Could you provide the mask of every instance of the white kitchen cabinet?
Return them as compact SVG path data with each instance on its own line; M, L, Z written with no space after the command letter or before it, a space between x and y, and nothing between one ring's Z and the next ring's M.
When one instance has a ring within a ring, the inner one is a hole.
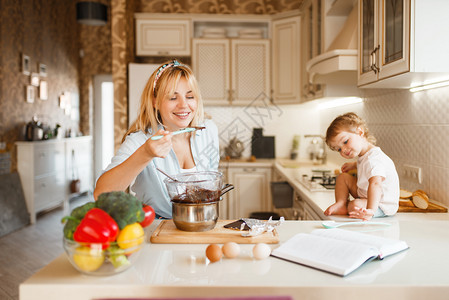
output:
M205 104L210 105L247 105L262 95L269 97L271 92L270 77L270 41L266 39L193 39L192 67L195 74L201 87L202 94Z
M294 213L299 220L321 220L320 216L315 212L308 202L304 200L302 196L299 193L295 192L294 201Z
M228 214L229 193L232 193L233 190L232 190L221 197L221 201L219 203L219 219L222 220L227 220L229 219ZM222 173L223 175L224 180L223 184L228 184L229 182L227 172L227 168L223 167L219 167L218 171Z
M359 13L359 36L358 85L362 87L377 88L407 88L441 80L448 79L449 66L446 62L449 51L449 42L444 37L449 35L449 18L446 17L449 10L449 2L436 0L366 0L360 2Z
M71 177L71 172L67 169L71 164L71 155L67 155L73 148L77 154L77 161L81 182L86 182L82 187L82 191L92 191L92 185L93 170L92 163L92 137L79 137L81 138L60 139L44 141L24 142L16 142L17 148L17 165L26 202L32 224L36 223L36 213L53 208L65 203L69 200L70 192L69 188Z
M192 46L192 68L201 87L201 94L204 100L207 105L228 105L230 96L230 39L193 39Z
M320 98L322 94L322 84L313 84L305 67L308 61L322 53L321 6L321 0L315 1L309 0L304 2L302 19L301 22L301 43L302 47L301 52L301 98L302 102Z
M272 72L273 102L279 104L294 104L300 103L301 98L300 83L300 61L300 16L294 16L286 18L277 19L272 22Z
M236 188L228 193L228 218L231 219L248 218L252 212L271 211L272 206L270 190L270 186L272 167L229 167L227 176L230 182Z
M188 19L151 19L144 17L146 15L136 14L136 56L189 56L191 53L190 49L191 27L191 21Z

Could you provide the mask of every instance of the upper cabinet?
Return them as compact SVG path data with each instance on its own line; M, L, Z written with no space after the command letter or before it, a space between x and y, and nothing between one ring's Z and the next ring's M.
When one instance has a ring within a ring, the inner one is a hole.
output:
M230 40L226 39L193 39L192 44L192 65L195 75L201 86L201 92L203 100L209 105L225 105L229 104L231 97L230 78Z
M270 42L266 39L218 39L200 38L193 40L193 46L192 67L201 86L202 96L205 102L209 105L226 105L230 104L241 105L247 105L264 93L268 98L270 94Z
M300 103L301 96L300 91L300 14L298 10L272 15L179 14L156 14L136 13L136 56L190 56L192 67L201 87L202 96L206 105L249 105L253 100L263 99L277 104L284 103Z
M377 88L406 88L449 79L449 66L446 62L449 51L449 43L446 38L449 34L449 19L447 15L449 8L449 1L429 0L362 0L359 6L359 34L358 85L362 87Z
M191 31L191 21L187 19L166 19L148 18L146 14L136 14L136 56L190 56L191 54L190 45Z
M305 67L308 61L321 54L322 52L322 34L321 21L322 17L321 0L308 0L304 2L301 29L301 43L302 47L301 60L301 92L302 100L305 101L316 99L322 97L323 92L322 85L313 83L311 78Z
M290 17L284 17L273 20L272 25L272 75L273 101L278 104L283 104L300 103L301 96L300 81L300 16L292 16Z

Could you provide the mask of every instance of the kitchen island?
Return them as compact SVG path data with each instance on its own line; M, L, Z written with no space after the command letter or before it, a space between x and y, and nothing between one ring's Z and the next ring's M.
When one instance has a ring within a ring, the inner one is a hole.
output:
M421 220L412 221L391 219L386 219L391 225L368 233L370 234L405 240L411 248L382 260L371 261L346 277L341 277L273 257L262 260L256 260L251 257L252 244L241 244L242 251L239 256L233 259L223 258L220 262L210 263L205 256L206 244L154 244L149 242L149 238L160 222L156 221L146 229L147 239L137 264L124 272L113 276L101 277L83 275L73 268L64 253L20 285L20 299L61 299L72 300L111 298L139 298L221 297L248 296L289 295L296 299L424 299L446 299L449 292L449 261L447 257L449 250L449 222ZM308 233L317 228L323 228L320 221L286 221L278 229L281 244L295 234L301 232ZM353 224L350 229L359 231L363 228ZM280 244L273 244L269 246L275 248Z

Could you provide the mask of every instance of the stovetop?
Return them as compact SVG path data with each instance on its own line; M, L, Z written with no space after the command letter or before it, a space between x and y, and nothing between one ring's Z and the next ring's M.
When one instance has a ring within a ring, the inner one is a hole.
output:
M304 174L299 178L297 178L300 183L307 188L311 192L319 191L323 192L324 191L328 191L332 192L335 190L336 176L330 174L330 170L312 170L312 175Z

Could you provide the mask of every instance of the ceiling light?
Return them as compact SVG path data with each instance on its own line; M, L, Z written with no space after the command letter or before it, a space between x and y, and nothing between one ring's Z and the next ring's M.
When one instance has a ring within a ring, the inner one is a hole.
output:
M82 24L96 26L107 25L107 6L103 4L96 2L78 2L76 5L77 17L77 21Z
M337 98L323 102L318 104L318 109L322 110L336 107L348 105L353 104L362 103L364 99L357 97L348 97L344 98Z
M440 87L449 86L449 81L441 81L443 82L439 82L427 84L419 86L417 86L410 88L410 92L417 92L419 91L431 89Z

